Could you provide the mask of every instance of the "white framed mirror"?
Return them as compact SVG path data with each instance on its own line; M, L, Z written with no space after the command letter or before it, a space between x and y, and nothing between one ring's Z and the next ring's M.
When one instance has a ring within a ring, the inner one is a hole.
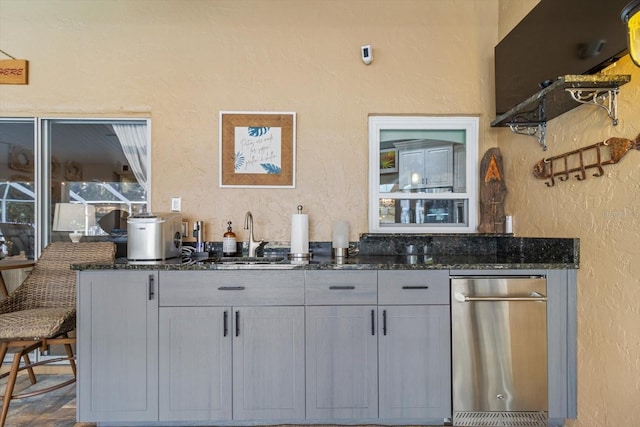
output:
M477 206L478 118L470 116L382 116L370 115L369 123L369 232L374 233L474 233L477 229L478 210Z

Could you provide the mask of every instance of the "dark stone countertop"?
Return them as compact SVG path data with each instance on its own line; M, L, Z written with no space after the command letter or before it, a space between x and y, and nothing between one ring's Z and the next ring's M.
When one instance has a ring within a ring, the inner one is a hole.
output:
M133 263L121 258L115 264L79 264L71 267L76 270L269 270L410 270L433 269L471 270L535 269L579 269L579 238L528 238L509 235L447 235L363 234L352 247L357 254L337 260L331 256L331 242L315 242L310 244L311 259L307 261L291 261L287 259L288 248L268 248L267 257L278 255L283 260L269 264L222 264L213 262L209 259L175 259ZM407 256L408 251L415 253Z

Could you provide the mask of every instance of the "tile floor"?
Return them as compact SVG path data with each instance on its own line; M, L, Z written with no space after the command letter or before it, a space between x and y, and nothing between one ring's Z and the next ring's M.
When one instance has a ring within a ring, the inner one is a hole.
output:
M12 400L6 422L5 427L93 427L96 424L75 423L75 383L55 391L32 397ZM65 380L71 378L70 376L56 375L38 375L38 383L32 387L41 387L54 384L60 380ZM16 389L21 390L31 385L26 375L19 375ZM1 380L0 385L0 392L4 391L6 380Z
M95 423L76 423L76 402L75 383L55 391L32 397L14 400L11 403L5 427L96 427ZM38 383L31 387L40 387L54 384L58 381L70 378L66 375L42 375L38 376ZM26 375L20 375L15 389L21 390L31 385ZM0 394L4 391L6 380L1 380L0 385ZM326 425L316 425L315 427L338 427ZM373 427L371 426L350 426L354 427ZM288 427L300 427L293 425L287 426Z

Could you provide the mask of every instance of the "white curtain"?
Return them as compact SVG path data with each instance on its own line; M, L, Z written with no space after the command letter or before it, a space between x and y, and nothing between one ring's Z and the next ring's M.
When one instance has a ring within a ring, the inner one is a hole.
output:
M147 133L147 128L146 124L113 124L112 127L119 140L128 163L131 168L136 179L140 185L142 185L146 192L149 193L147 172L148 152L148 147L149 143Z

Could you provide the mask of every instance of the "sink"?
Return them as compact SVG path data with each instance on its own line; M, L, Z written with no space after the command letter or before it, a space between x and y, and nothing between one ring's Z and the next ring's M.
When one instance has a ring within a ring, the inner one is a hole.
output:
M285 263L216 263L216 270L235 270L268 269L293 269L297 266L295 264Z
M216 265L216 269L293 269L296 265L289 262L286 257L275 256L277 257L228 257L212 258L200 261L202 263L210 263Z
M222 257L217 259L216 263L229 264L271 264L287 262L285 257Z

